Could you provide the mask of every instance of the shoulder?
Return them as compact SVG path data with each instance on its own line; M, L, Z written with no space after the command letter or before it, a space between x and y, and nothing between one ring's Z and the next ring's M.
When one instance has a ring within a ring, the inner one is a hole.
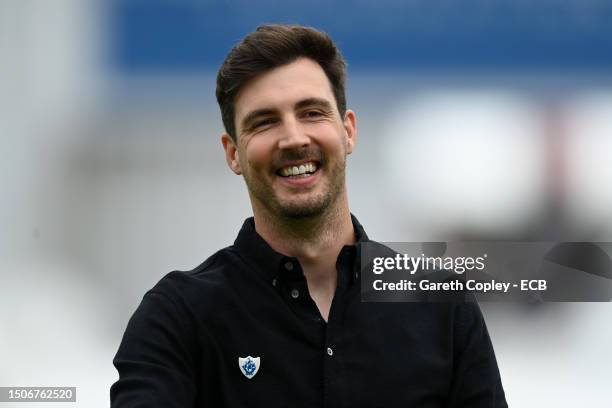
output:
M242 278L244 274L244 269L241 265L242 261L234 247L230 246L220 250L211 256L198 266L191 270L185 271L175 270L165 275L146 293L144 297L161 297L175 304L178 309L189 309L198 314L203 311L210 310L217 304L219 299L223 299L230 293L236 289L235 281Z

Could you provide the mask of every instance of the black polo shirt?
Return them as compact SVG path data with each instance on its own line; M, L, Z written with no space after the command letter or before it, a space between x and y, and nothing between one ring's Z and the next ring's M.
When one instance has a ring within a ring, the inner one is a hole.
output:
M298 259L275 252L255 231L253 218L246 220L233 246L221 250L190 272L171 272L147 293L130 320L113 363L119 372L119 379L111 388L111 405L116 408L139 407L327 407L342 408L365 407L507 407L493 350L482 315L476 303L361 303L359 267L360 245L369 238L353 216L357 244L342 248L337 260L338 286L332 302L328 322L324 322L310 294Z

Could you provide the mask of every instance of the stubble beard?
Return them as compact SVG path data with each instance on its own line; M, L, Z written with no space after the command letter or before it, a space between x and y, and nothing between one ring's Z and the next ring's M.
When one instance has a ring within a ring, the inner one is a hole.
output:
M345 180L346 157L338 162L332 167L328 167L324 169L328 176L326 189L315 195L310 194L306 199L298 198L294 200L289 199L281 200L272 187L271 184L257 180L245 173L244 176L245 182L251 196L261 204L271 216L289 219L301 219L317 217L332 209L344 190Z

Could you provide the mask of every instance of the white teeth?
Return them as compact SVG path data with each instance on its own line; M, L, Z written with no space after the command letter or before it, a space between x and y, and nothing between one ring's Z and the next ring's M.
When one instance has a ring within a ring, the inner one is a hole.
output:
M295 176L307 173L314 173L317 169L316 165L311 162L309 163L303 164L299 166L292 166L283 168L279 171L281 175L286 177L291 176Z

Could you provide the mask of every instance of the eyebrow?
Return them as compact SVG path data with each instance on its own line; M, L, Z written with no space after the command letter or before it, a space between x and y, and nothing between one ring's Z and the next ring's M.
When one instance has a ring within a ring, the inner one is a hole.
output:
M242 119L241 124L241 129L248 129L256 119L260 117L273 115L278 113L278 110L273 108L260 108L262 109L257 109L250 112ZM308 107L317 106L323 109L329 110L333 110L331 103L325 99L316 97L311 97L298 101L294 106L294 110L302 109Z
M331 104L328 100L321 98L315 97L311 97L313 98L308 98L300 101L295 104L294 109L301 109L307 107L313 106L317 106L328 110L332 110L333 108Z

